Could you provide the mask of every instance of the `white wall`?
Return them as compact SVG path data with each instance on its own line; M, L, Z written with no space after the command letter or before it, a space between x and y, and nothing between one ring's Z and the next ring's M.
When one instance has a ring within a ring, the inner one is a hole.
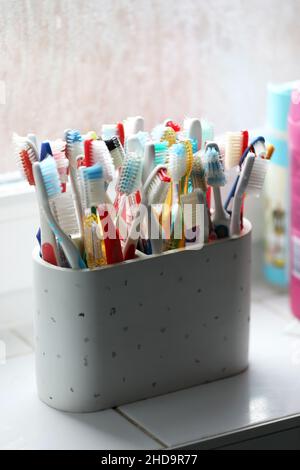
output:
M76 126L82 129L99 129L101 123L119 120L130 114L145 114L149 126L167 116L179 119L186 115L206 116L216 123L217 131L259 127L264 122L265 108L265 88L268 81L290 80L300 76L300 63L298 59L300 0L65 0L0 0L0 139L1 145L0 170L15 168L11 154L10 139L13 129L23 134L33 130L42 138L61 134L64 128Z

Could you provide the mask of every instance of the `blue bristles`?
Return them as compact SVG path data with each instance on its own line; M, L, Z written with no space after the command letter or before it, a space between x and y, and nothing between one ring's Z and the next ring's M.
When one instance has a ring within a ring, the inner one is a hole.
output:
M186 153L186 148L184 144L185 143L180 142L176 144L175 144L170 147L170 152L178 157L185 157Z
M213 140L214 138L214 129L213 125L206 120L202 119L204 120L201 120L202 134L202 149L206 149L205 148L206 143Z
M221 163L220 155L214 147L208 147L205 153L204 162L204 166L207 178L207 183L212 187L216 186L218 187L226 185L226 179L222 162Z
M197 153L198 149L198 140L196 139L190 139L192 146L192 148L193 154Z
M103 167L99 164L95 164L95 165L91 167L83 168L83 175L85 180L98 180L102 178L103 178Z
M56 163L53 157L49 157L40 162L40 167L44 183L48 198L54 197L61 193L61 185L57 168Z
M140 131L136 134L143 148L145 148L145 144L150 140L150 136L148 132Z
M168 144L165 142L159 142L154 144L155 152L155 165L162 165L166 164L167 160L168 150Z
M187 168L186 148L185 143L181 142L171 146L169 150L169 171L170 175L174 182L178 182L183 176L184 178Z
M135 153L130 153L125 156L123 164L117 189L121 194L129 195L134 193L140 188L143 164L143 160L142 156Z
M77 130L67 130L65 138L67 143L70 144L80 142L82 142L82 137L79 131Z

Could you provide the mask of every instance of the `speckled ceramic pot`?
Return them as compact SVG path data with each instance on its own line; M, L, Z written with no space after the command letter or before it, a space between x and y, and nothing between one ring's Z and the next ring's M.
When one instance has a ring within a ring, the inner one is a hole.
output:
M41 400L53 407L70 412L89 412L111 407L219 379L241 372L248 366L248 353L250 298L251 228L247 222L243 235L239 238L214 243L196 251L184 250L132 261L94 271L75 271L50 266L39 259L38 250L34 254L34 279L36 303L35 322L36 348L36 367L38 390Z

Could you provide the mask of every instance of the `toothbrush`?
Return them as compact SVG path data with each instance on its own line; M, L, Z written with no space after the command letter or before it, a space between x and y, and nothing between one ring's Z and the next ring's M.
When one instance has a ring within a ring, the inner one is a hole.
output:
M125 136L124 127L123 123L119 122L116 124L103 124L102 126L101 135L103 140L108 140L114 137L118 137L122 146L124 146L125 140Z
M45 141L41 143L40 156L39 160L42 161L48 157L49 156L53 156L51 146L49 141Z
M182 192L183 194L187 194L188 190L188 185L190 176L192 171L193 163L193 149L192 144L190 140L184 140L183 143L185 145L186 155L186 171L181 183L182 187Z
M65 151L59 151L53 150L53 157L56 163L58 171L62 189L62 192L65 193L67 188L66 188L68 180L68 176L69 162L67 158L66 159Z
M143 167L144 153L144 148L141 141L138 136L137 134L132 136L127 139L127 152L130 153L134 153L138 155L138 156L141 160L141 164ZM128 225L130 225L132 221L132 207L139 204L140 202L140 194L138 190L134 193L131 193L128 197L128 202L130 210L126 212L127 216L127 221Z
M209 238L214 241L217 237L214 231L214 229L212 221L210 208L208 204L208 199L207 195L211 188L207 186L206 178L206 174L203 161L204 161L204 151L202 150L197 152L194 156L192 171L191 176L192 187L194 191L197 189L201 189L206 197L206 202L205 207L207 212L206 217L208 221L207 226L208 226Z
M151 142L146 145L145 149L145 153L143 169L142 183L145 184L146 181L152 170L156 167L161 165L167 167L168 165L168 146L166 142L162 142L156 143ZM159 174L161 187L166 186L168 189L164 199L161 203L162 204L166 203L166 207L170 208L171 204L172 197L171 184L165 185L168 180L165 174L163 177L162 173ZM151 254L151 252L159 253L162 252L162 240L152 240L151 245L146 244L146 251L148 247L147 254ZM152 214L154 218L154 212L151 207L151 213L148 218L148 228L151 225L150 216ZM157 176L156 182L159 183L159 179ZM155 203L150 202L150 206Z
M152 181L149 187L147 195L148 201L148 228L150 227L151 231L150 236L151 245L151 249L153 254L158 254L163 252L164 244L164 240L166 240L165 232L162 225L159 221L161 218L163 222L163 213L162 209L166 204L166 200L171 188L171 179L168 175L164 170L160 170ZM154 235L158 234L158 237L152 235L152 223L154 228Z
M148 177L143 187L142 192L141 204L139 209L132 224L129 234L123 249L124 259L126 260L134 258L134 256L139 237L135 235L142 233L141 232L141 225L143 221L144 215L141 211L146 207L149 216L149 212L148 192L151 191L151 204L150 208L153 204L160 204L163 198L163 202L169 189L168 186L170 183L170 179L167 177L168 185L161 185L159 184L161 180L159 175L162 171L166 172L166 168L161 165L154 168ZM159 182L157 181L157 177L159 178ZM148 224L149 222L149 217L148 218Z
M191 176L192 185L194 189L198 189L199 188L206 194L207 190L206 175L203 163L203 159L204 155L203 156L202 151L198 151L194 156L193 161Z
M177 134L173 128L171 127L167 127L164 125L158 125L152 130L151 134L153 141L167 142L169 147L175 144L177 140Z
M249 135L248 131L243 131L239 132L230 132L226 133L225 140L225 169L229 170L239 165L242 156L248 146L249 139Z
M117 193L115 203L115 208L117 212L117 227L121 226L118 219L122 219L122 213L124 209L126 202L127 197L131 195L136 193L139 189L141 184L142 170L143 160L141 155L134 152L126 154L120 174L119 180L116 189Z
M204 153L206 146L207 142L212 142L214 139L214 127L212 123L205 119L201 119L202 137L202 142L201 149ZM210 211L211 209L211 187L208 187L208 189L206 193L208 210Z
M155 144L152 142L148 142L145 144L144 153L143 169L142 174L142 184L144 185L148 177L155 166Z
M13 136L13 141L15 149L15 154L17 166L23 177L28 181L29 185L34 186L35 184L33 175L32 166L34 162L38 161L38 156L37 151L35 147L29 139L20 136L14 133Z
M110 153L116 173L117 172L118 174L122 166L125 156L124 148L123 147L118 137L115 136L110 139L106 140L105 143Z
M114 264L123 261L122 251L119 237L105 204L105 191L103 169L99 163L91 167L81 169L81 174L83 179L85 208L85 225L87 232L87 237L85 245L87 254L88 264L92 268L106 264ZM104 250L102 240L98 236L98 241L95 233L91 234L94 241L91 249L89 228L100 224L98 218L99 217L104 238ZM103 255L99 256L100 252Z
M132 135L136 134L139 132L143 132L144 130L144 118L141 116L136 116L134 117L128 117L124 122L124 127L126 138L126 139Z
M191 142L195 144L194 152L192 153L195 153L201 149L202 145L202 129L201 122L199 119L191 118L186 118L184 121L184 133L186 137L186 138L191 140Z
M185 177L187 170L187 159L186 148L185 143L181 142L171 146L169 153L169 161L168 170L173 182L172 186L173 192L173 200L172 202L173 206L177 206L180 202L180 183L181 179Z
M226 179L223 166L221 161L219 148L216 143L211 143L206 145L205 158L205 166L207 182L213 189L215 206L215 211L213 219L214 230L218 238L225 238L229 236L230 219L223 206L221 195L221 187L225 185Z
M91 167L98 163L102 166L103 172L103 178L107 184L114 180L115 170L113 162L112 157L107 146L104 141L98 140L94 140L90 139L84 141L84 149L85 161L86 167Z
M170 119L166 119L164 122L164 126L167 127L169 127L173 129L176 133L180 132L181 128L179 124Z
M206 143L214 140L214 128L212 124L213 123L211 123L205 119L201 119L202 136L201 143L201 149L204 150L205 150Z
M179 233L176 232L182 229L182 219L180 205L180 183L187 173L187 161L186 148L185 143L181 142L172 146L169 151L169 163L168 168L169 174L172 179L172 190L171 231L171 235L166 244L166 250L174 249L181 245L185 242L182 241L182 237L178 238ZM175 240L174 236L178 237Z
M257 146L261 141L261 143L265 143L265 141L264 137L260 136L253 141L248 146L245 150L240 159L239 163L240 169L246 158L249 152L254 151L256 145ZM226 201L224 206L226 211L228 211L229 205L235 194L236 189L238 184L240 175L238 175L229 193Z
M185 238L186 246L193 245L198 241L202 232L203 232L203 240L205 243L208 242L209 236L209 226L207 206L205 193L200 189L195 189L194 191L181 197L181 203L183 211L184 216ZM201 226L201 222L199 219L199 206L203 206L204 211L203 226ZM186 212L186 207L188 207L188 215Z
M162 142L167 142L169 147L177 143L177 135L173 128L167 127L164 130L160 140Z
M69 160L69 167L70 179L71 187L74 199L76 214L79 226L81 237L83 234L83 225L82 221L83 217L81 202L80 191L78 180L77 171L77 157L83 153L83 141L80 132L77 130L72 130L70 129L65 131L65 135L64 135L66 143L65 151L67 159Z
M33 171L33 165L39 161L37 150L31 140L21 137L14 133L13 138L15 147L17 162L19 169L30 185L35 186L35 181ZM51 230L43 212L40 206L39 207L40 229L37 238L40 245L42 258L48 263L56 266L59 265L59 258L55 236Z
M145 145L149 142L151 141L151 137L149 133L145 131L140 131L135 134L135 135L139 140L142 146L143 150L145 149Z
M256 157L254 153L249 153L244 161L235 194L233 204L233 208L230 229L230 233L232 237L239 236L241 231L240 214L244 199L244 194L259 196L263 186L268 166L268 160Z
M38 153L38 141L36 135L32 133L28 133L27 135L27 139L32 143Z
M56 221L65 234L73 238L78 237L79 233L79 228L74 205L74 201L71 192L65 192L60 194L59 194L54 198L49 201L50 206L54 217Z
M36 162L33 166L33 172L36 185L37 196L39 205L44 214L51 229L55 235L59 243L63 249L71 268L76 269L83 269L86 267L81 257L79 252L69 237L65 234L56 221L52 213L50 206L49 201L61 193L61 190L59 178L55 162L53 158L48 158L41 162Z
M162 165L168 165L168 146L167 142L151 142L147 142L145 146L144 153L144 159L143 168L142 181L144 185L149 175L155 166Z

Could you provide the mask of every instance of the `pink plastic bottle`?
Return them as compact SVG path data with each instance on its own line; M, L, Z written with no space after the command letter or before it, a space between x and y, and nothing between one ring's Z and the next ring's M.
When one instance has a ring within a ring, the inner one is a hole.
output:
M291 232L291 285L290 289L292 312L293 310L294 315L300 319L300 85L299 88L292 93L292 97L290 111L288 120L289 140L291 163Z

